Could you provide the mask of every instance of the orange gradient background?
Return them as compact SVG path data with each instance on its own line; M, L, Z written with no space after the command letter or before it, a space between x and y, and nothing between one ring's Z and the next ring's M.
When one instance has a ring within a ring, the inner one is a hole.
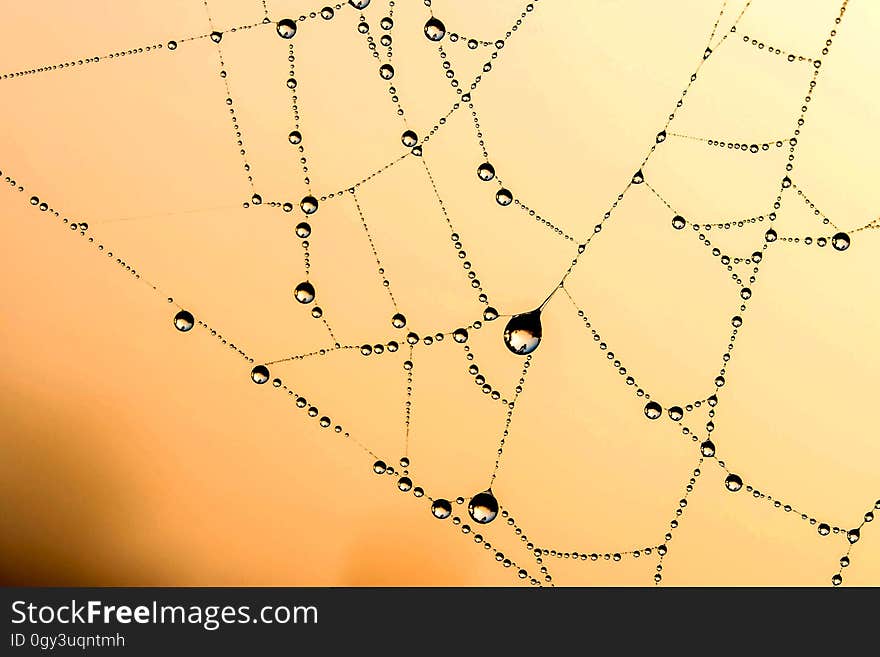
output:
M450 523L431 518L429 501L400 493L357 446L318 426L281 390L251 383L249 363L201 327L182 335L171 324L179 305L261 362L332 346L326 330L291 295L303 275L302 250L293 228L301 213L241 206L251 195L234 139L214 42L182 39L211 31L201 0L6 3L0 31L0 70L8 73L101 54L102 62L0 81L0 171L18 184L0 187L3 222L0 441L0 579L6 584L147 585L513 585L520 581ZM880 278L880 232L865 229L846 252L778 242L767 251L721 392L713 436L719 457L753 486L830 524L854 528L880 495L880 443L876 429ZM541 1L508 42L473 96L492 163L515 196L579 239L587 236L632 175L701 58L721 2ZM700 453L670 420L647 421L639 398L598 349L568 300L558 293L544 311L544 335L517 406L494 492L532 541L549 548L590 553L622 551L660 544ZM671 229L671 212L643 186L632 189L585 253L566 287L637 382L667 406L710 395L740 298L729 274L691 232ZM743 33L791 53L817 58L840 7L826 0L754 0L733 34L708 59L669 130L698 137L758 143L790 138L813 68L742 43ZM315 195L343 190L399 155L402 124L357 24L358 12L346 5L332 20L305 20L293 40L301 127ZM827 585L848 545L841 535L822 536L800 518L723 486L724 471L707 460L663 562L664 585ZM793 180L840 228L855 229L878 217L876 173L880 6L853 0L823 66L799 144ZM516 207L500 207L474 171L482 159L468 108L461 108L425 146L424 156L490 302L504 315L532 310L548 295L576 249ZM360 188L358 198L400 307L420 336L467 325L482 313L419 161L410 156ZM410 472L431 495L453 499L486 489L506 411L475 387L460 346L449 340L415 350ZM225 34L220 44L256 190L268 201L297 201L307 193L288 133L292 126L286 42L269 25ZM403 350L365 359L355 349L272 366L275 375L392 465L405 453ZM701 224L767 214L783 176L787 147L753 155L670 136L645 167L645 177L679 212ZM382 343L400 335L350 194L324 202L312 220L311 277L328 321L342 344ZM393 79L409 126L423 136L456 100L434 45L421 32L429 11L417 0L396 0ZM523 11L520 2L435 0L433 9L451 31L494 42ZM556 584L651 585L657 554L618 563L547 560ZM503 348L504 318L470 334L480 372L506 396L515 387L523 360ZM843 573L845 585L880 585L880 535L867 523ZM784 236L832 234L789 189L774 227ZM258 23L264 15L260 0L208 0L216 29ZM725 253L745 256L761 246L766 222L710 236ZM482 532L497 548L537 575L533 559L500 518ZM443 41L459 80L471 81L493 48L471 49ZM272 20L321 8L303 0L268 0ZM27 202L33 194L88 230L85 237ZM181 46L117 59L104 54L173 40ZM374 0L365 12L377 41L388 3ZM715 38L725 34L744 3L730 1ZM114 262L119 256L160 289L156 293ZM687 416L687 424L704 436L704 407Z

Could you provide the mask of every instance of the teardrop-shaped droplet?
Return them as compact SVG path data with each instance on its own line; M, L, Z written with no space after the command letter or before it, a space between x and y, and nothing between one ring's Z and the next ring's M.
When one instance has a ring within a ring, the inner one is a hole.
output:
M220 43L222 39L223 35L223 33L218 31L213 31L210 35L211 40L216 43Z
M435 42L442 40L446 33L444 24L438 19L432 16L425 24L424 29L425 36L430 40Z
M635 184L640 184L644 182L644 176L642 170L640 169L633 175L632 179L632 183Z
M452 509L451 503L445 499L436 499L432 504L431 509L433 516L439 519L446 519L451 515Z
M768 242L775 242L777 238L777 234L775 230L771 228L765 232L765 240Z
M714 443L710 440L706 440L701 443L700 448L701 454L705 457L709 458L715 456L715 447Z
M262 199L261 195L255 193L252 197L251 202L254 205L258 205L262 204Z
M182 332L186 332L192 329L194 325L194 317L188 310L181 310L174 316L174 324L176 329Z
M294 294L297 301L303 304L311 303L315 298L315 290L312 284L308 281L303 281L296 286Z
M504 333L504 343L513 354L524 355L532 353L539 345L542 338L541 311L537 309L526 313L515 315L508 321Z
M468 512L471 518L476 522L482 524L487 524L491 522L496 518L499 508L498 502L490 490L488 490L477 494L471 499L468 505Z
M844 251L849 248L850 244L850 238L848 234L844 232L838 232L831 238L831 242L834 249L838 251Z
M269 372L268 368L264 365L257 365L252 369L251 376L252 380L259 385L265 384L269 379Z
M665 130L661 130L656 136L656 143L661 143L665 141L667 136L667 134Z
M276 25L276 31L281 38L290 39L296 34L297 29L296 22L288 17L279 21Z
M783 189L790 188L792 185L792 181L790 177L789 176L785 176L782 181L781 185Z

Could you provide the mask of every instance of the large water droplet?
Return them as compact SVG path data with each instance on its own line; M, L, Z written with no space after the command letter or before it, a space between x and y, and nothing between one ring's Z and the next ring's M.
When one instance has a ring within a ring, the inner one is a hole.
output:
M662 408L660 404L655 401L650 401L645 405L644 410L645 415L648 419L655 420L660 418L662 414Z
M686 225L686 220L680 215L675 215L672 220L672 225L675 229L679 230L683 229Z
M424 32L427 38L432 41L438 41L442 40L446 33L444 24L438 19L432 16L425 24L424 28Z
M295 145L300 144L302 140L302 136L300 131L296 130L290 132L288 138L290 143Z
M677 422L683 419L684 411L680 406L674 406L669 408L667 412L669 416L672 420Z
M176 329L182 332L186 332L192 329L194 325L194 317L188 310L181 310L174 316L174 324Z
M370 0L349 0L350 5L357 9L364 9L370 4Z
M495 176L495 170L492 164L488 162L484 162L479 165L477 171L478 178L483 181L488 181L492 180Z
M306 222L299 222L295 228L296 235L299 237L304 239L309 237L311 233L311 226Z
M404 146L411 148L418 143L418 139L417 135L414 131L410 130L406 130L401 137L401 141Z
M831 242L834 249L840 251L844 251L849 248L850 244L850 238L848 234L844 232L838 232L831 238Z
M213 31L210 35L211 40L216 43L220 43L222 39L223 35L223 33L218 31Z
M392 79L394 75L394 68L389 64L383 64L379 69L379 73L382 78L386 80Z
M315 197L311 196L306 196L301 200L300 205L301 209L305 214L309 215L315 213L318 208L318 201Z
M471 518L476 522L482 524L487 524L491 522L496 518L499 508L497 500L489 490L476 494L471 500L468 505L468 512Z
M537 309L531 312L515 315L507 322L504 333L504 343L513 354L524 355L532 353L538 346L542 338L541 311Z
M269 379L269 372L268 368L264 365L257 365L252 369L251 376L252 380L256 383L260 385L265 384Z
M294 293L297 301L303 304L311 303L315 298L315 290L312 284L308 281L303 281L296 286Z
M392 316L391 323L396 328L405 328L407 320L405 316L401 313L397 313Z
M446 519L451 515L452 509L451 503L445 499L436 499L432 504L431 509L433 516L439 519Z
M498 204L502 206L506 206L510 204L513 200L512 194L509 190L505 188L501 188L496 194L496 200Z
M290 39L296 34L297 29L296 22L288 17L279 21L276 26L276 31L281 38Z
M632 180L632 184L640 184L644 182L644 176L642 170L640 169L633 175Z
M737 492L742 488L743 482L740 476L732 473L726 477L725 481L725 485L728 490L732 492Z

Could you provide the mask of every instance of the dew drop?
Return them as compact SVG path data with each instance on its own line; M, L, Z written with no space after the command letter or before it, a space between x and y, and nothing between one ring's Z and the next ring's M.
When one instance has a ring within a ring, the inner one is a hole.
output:
M848 234L844 232L838 232L831 238L831 242L834 249L838 251L844 251L848 249L850 245L850 238Z
M444 24L438 19L432 16L424 25L424 32L426 37L430 40L435 42L442 40L446 33Z
M468 338L468 331L463 328L457 328L453 333L453 340L459 343L463 343L467 342Z
M311 233L311 226L306 222L299 222L295 228L296 235L299 237L304 239L309 237Z
M498 314L497 310L493 307L489 306L490 307L485 308L483 312L483 317L484 321L493 321L498 318Z
M656 143L661 143L665 141L667 136L667 134L665 130L661 130L656 136Z
M411 130L406 130L401 137L401 141L403 145L409 148L413 147L417 144L418 140L417 134Z
M294 293L296 299L299 303L306 304L311 303L315 298L315 290L313 285L308 281L303 281L296 286Z
M484 162L479 165L477 169L477 174L479 179L483 181L488 181L492 180L495 176L495 170L492 164L488 162Z
M831 581L834 586L839 586L842 582L842 577L839 573L832 576Z
M404 328L407 322L406 318L402 313L397 313L391 317L391 321L392 325L396 328Z
M384 64L380 66L379 71L380 77L386 80L391 80L394 75L394 68L389 64Z
M255 193L252 197L251 201L253 205L258 205L262 204L262 199L261 195Z
M686 220L681 215L675 215L672 220L672 225L675 229L679 230L683 229L686 225Z
M353 7L357 9L364 9L370 4L370 0L349 0L349 4Z
M775 242L777 238L777 234L775 230L771 228L765 232L765 240L768 242Z
M829 525L826 523L820 523L817 528L818 535L825 536L829 535L831 530Z
M701 443L700 448L701 454L705 457L710 458L715 455L715 445L711 440L707 440Z
M374 461L372 468L374 473L378 475L384 474L388 470L385 462L381 460Z
M170 50L176 50L178 46L178 45L176 41L170 40L167 44L167 48Z
M662 414L662 408L660 404L655 401L650 401L645 405L644 409L644 413L647 418L651 420L655 420L660 418Z
M852 544L856 543L860 537L860 531L858 528L854 528L847 531L846 537L849 543Z
M476 522L482 524L487 524L491 522L496 518L499 508L497 500L489 490L477 494L471 499L468 505L468 512L471 518Z
M731 473L726 477L725 482L725 486L729 491L734 492L738 492L742 487L743 483L741 477L735 474Z
M436 499L432 504L431 511L435 518L442 519L446 519L451 515L452 509L451 503L445 499Z
M251 377L254 382L260 385L265 384L269 379L269 372L268 368L264 365L258 365L253 368L251 372Z
M506 346L513 354L524 355L532 353L539 345L542 338L541 311L537 309L526 313L515 315L509 320L505 328L503 338Z
M632 184L640 184L644 182L644 175L641 169L633 175L632 180Z
M288 138L290 143L295 145L300 144L302 140L302 136L300 131L296 130L290 132Z
M680 421L683 417L684 413L683 409L679 406L673 406L668 409L668 414L671 419L676 422Z
M176 329L182 332L190 331L194 325L194 317L188 310L181 310L174 316L174 325Z
M210 35L211 40L215 43L219 43L222 39L223 35L223 33L218 31L213 31Z
M289 39L293 38L297 30L296 22L288 17L279 21L276 25L276 30L279 36L284 39Z
M403 492L408 492L412 487L412 481L409 477L403 476L398 479L397 485L399 489Z
M318 201L315 197L311 196L306 196L301 200L300 205L301 210L306 214L310 215L316 212L318 208Z
M512 202L513 198L512 194L509 190L505 188L501 188L496 194L496 200L499 205L503 206L507 206Z
M321 9L321 17L326 20L329 20L333 18L335 13L333 8L329 6L325 6L325 7Z

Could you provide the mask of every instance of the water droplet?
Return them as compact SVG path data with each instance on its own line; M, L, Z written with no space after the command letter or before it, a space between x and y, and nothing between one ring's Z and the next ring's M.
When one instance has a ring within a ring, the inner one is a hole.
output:
M497 310L493 307L489 306L490 307L485 308L483 314L483 319L486 321L493 321L498 318L498 314Z
M304 239L309 237L311 233L311 226L306 222L299 222L295 228L296 235L299 237Z
M725 481L725 485L728 490L732 492L736 492L740 490L743 484L741 477L735 474L731 473L726 477Z
M684 413L683 409L679 406L673 406L668 409L668 414L671 419L676 422L680 421L683 417Z
M281 38L290 39L296 34L297 29L296 22L288 17L279 21L276 25L276 31Z
M398 479L397 485L399 489L404 492L408 492L412 487L412 482L409 477L403 476Z
M320 307L316 306L311 310L312 317L317 319L322 317L323 315L323 311Z
M850 244L850 238L848 234L844 232L838 232L831 238L831 242L834 249L838 251L844 251L849 248Z
M789 176L785 176L782 181L782 187L783 189L790 188L792 184L792 180Z
M632 184L640 184L644 182L644 175L641 169L633 175L632 180Z
M261 195L255 193L252 197L251 201L253 205L258 205L262 204L262 199Z
M186 332L192 329L194 325L194 317L188 310L181 310L174 316L174 325L176 329L182 332Z
M505 328L503 339L508 349L514 354L525 355L532 353L539 345L542 338L541 311L537 309L526 313L515 315L509 320Z
M512 202L513 198L512 194L509 190L505 188L501 188L496 194L496 200L499 205L503 206L507 206Z
M220 43L220 40L221 42L223 36L222 32L215 31L210 34L210 36L211 40L216 43Z
M300 144L302 140L302 136L300 131L296 130L290 132L288 138L290 143L295 145Z
M752 292L750 288L746 287L741 289L740 294L740 295L743 300L747 300L751 298L752 294Z
M467 342L468 338L468 331L463 328L457 328L453 333L453 338L457 343L463 343Z
M335 13L333 7L326 6L321 9L321 17L326 20L329 20L333 18Z
M391 30L394 24L393 19L389 16L384 16L380 21L380 27L385 30Z
M701 443L700 448L701 454L705 457L710 458L715 455L715 445L711 440L707 440Z
M394 68L389 64L384 64L380 66L379 71L380 77L386 80L392 79L394 75Z
M777 238L777 234L775 230L771 228L765 232L765 240L768 242L775 242Z
M396 328L405 328L407 320L405 316L401 313L397 313L391 317L391 321L392 325Z
M173 40L172 40L167 43L167 48L170 50L176 50L178 46L177 42Z
M431 511L434 516L439 519L446 519L451 515L452 509L451 503L445 499L436 499L432 504Z
M311 303L315 298L315 290L313 285L308 281L303 281L297 285L294 292L296 300L300 303L305 304Z
M413 147L417 144L418 140L417 134L411 130L406 130L401 137L401 141L403 145L409 148Z
M349 0L350 5L357 9L364 9L370 4L370 0Z
M286 84L289 89L295 89L297 86L297 80L292 77L288 79Z
M300 205L301 209L304 213L308 215L312 214L316 212L318 208L318 201L315 197L311 196L306 196L301 200Z
M832 584L835 586L839 586L842 582L842 576L838 573L834 575L833 575L831 579Z
M385 462L381 460L376 460L373 465L373 473L380 475L385 473L387 469Z
M644 413L647 418L653 420L659 419L662 414L662 408L660 404L655 401L650 401L645 405L644 409Z
M860 536L860 531L858 528L854 528L847 531L846 537L850 544L854 544L859 540Z
M661 143L665 141L667 136L667 134L665 130L661 130L656 136L656 143Z
M426 37L430 40L435 42L442 40L446 33L444 24L438 19L432 16L424 25L424 32Z
M826 523L820 523L817 528L818 535L825 536L829 535L831 530L829 525Z
M484 162L479 165L477 171L478 178L483 181L488 181L492 180L495 176L495 170L492 164L488 162Z
M679 230L683 229L686 225L686 221L681 215L675 215L672 220L672 225L675 229Z
M252 380L256 383L260 385L265 384L269 379L269 372L268 368L264 365L257 365L252 369L251 376Z
M476 522L482 524L487 524L491 522L496 518L499 508L497 500L489 490L476 494L471 500L468 505L468 512L471 518Z

